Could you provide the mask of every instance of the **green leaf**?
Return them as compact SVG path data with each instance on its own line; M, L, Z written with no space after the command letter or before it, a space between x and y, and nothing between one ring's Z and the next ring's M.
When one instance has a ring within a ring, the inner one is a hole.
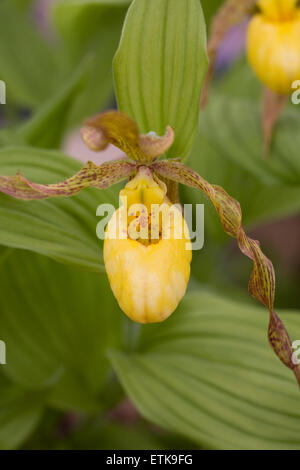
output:
M47 404L66 410L71 409L91 411L100 410L106 406L102 389L104 384L108 386L109 361L105 358L107 348L119 346L121 339L121 324L123 316L116 303L111 292L105 275L84 272L58 264L42 256L22 251L16 250L1 263L0 281L3 294L0 300L0 313L1 339L6 342L7 363L4 367L6 375L14 382L30 391L47 391Z
M6 82L8 99L14 99L20 105L34 107L48 97L57 82L57 75L58 73L56 60L50 47L46 42L36 31L34 27L22 12L8 0L2 0L0 3L1 30L0 35L0 67L1 79Z
M300 144L300 135L299 110L287 107L278 121L270 154L267 159L263 154L263 145L261 127L261 110L258 103L243 99L215 95L210 97L209 104L201 116L199 126L200 132L215 152L220 154L225 161L233 162L235 166L244 169L263 184L270 185L280 184L299 186L300 180L300 162L298 151ZM198 158L201 159L201 153Z
M125 22L120 45L114 60L114 73L117 97L120 110L131 116L138 124L142 132L154 131L160 135L164 134L167 124L175 128L175 143L168 152L169 156L186 157L192 145L197 125L199 104L202 82L207 69L206 41L205 24L200 2L196 0L160 0L134 0L130 7Z
M81 93L86 82L90 71L90 61L83 61L66 82L43 106L39 108L34 117L21 126L17 133L20 138L29 145L47 148L58 148L68 124L68 119L73 107L75 99Z
M54 25L62 37L61 52L65 57L67 69L73 68L87 56L92 56L93 62L88 83L84 92L77 101L72 113L72 124L81 123L82 119L92 115L108 104L109 100L113 98L112 62L113 56L117 47L127 6L129 2L128 0L100 1L61 0L60 2L55 2L52 16Z
M0 377L0 386L1 390L0 399L0 450L9 450L18 447L31 433L37 425L40 419L43 407L43 394L25 391L21 388L11 383L1 374Z
M212 294L196 292L188 295L173 316L162 324L143 328L140 351L132 354L113 352L110 356L114 367L127 393L144 417L158 425L189 438L204 448L223 449L299 449L300 415L300 399L299 390L292 374L274 357L266 336L267 317L261 308L226 300ZM300 314L281 312L285 322L293 335L293 339L300 338Z
M96 236L96 227L99 220L96 216L96 210L99 204L108 203L118 207L117 186L106 190L88 189L71 198L55 198L39 201L21 201L0 193L0 244L11 247L30 250L50 257L62 262L75 265L98 272L103 272L102 243ZM0 174L11 175L21 171L24 176L36 182L43 183L52 183L61 181L77 172L82 165L78 162L58 152L49 151L27 147L8 147L0 150Z

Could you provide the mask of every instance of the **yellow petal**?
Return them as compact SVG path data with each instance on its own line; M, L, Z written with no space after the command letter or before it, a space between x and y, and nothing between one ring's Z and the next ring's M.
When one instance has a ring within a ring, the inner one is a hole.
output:
M261 82L277 93L282 94L288 94L292 92L292 85L295 80L299 79L300 75L300 9L296 8L294 0L275 0L264 0L260 2L262 9L262 13L255 15L252 19L249 24L247 36L247 53L249 62Z

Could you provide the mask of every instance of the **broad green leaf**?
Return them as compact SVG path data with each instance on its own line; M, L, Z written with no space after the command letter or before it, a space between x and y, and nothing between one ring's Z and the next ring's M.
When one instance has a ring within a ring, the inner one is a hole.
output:
M197 125L199 104L202 82L207 69L206 40L205 23L199 0L160 0L134 0L128 11L119 48L114 59L114 73L117 97L120 110L130 115L138 124L142 132L154 131L160 135L164 134L167 124L175 128L175 143L168 152L168 156L186 157L192 145Z
M21 126L17 133L20 138L29 145L47 148L58 148L68 124L68 119L73 107L75 101L78 95L82 92L87 80L90 69L90 61L84 61L77 69L60 89L41 107L31 119Z
M102 203L108 203L118 207L117 187L105 190L87 189L72 198L55 198L39 201L23 201L1 194L0 199L0 244L11 247L30 250L50 257L62 262L75 265L98 272L103 272L102 249L102 242L96 238L96 227L99 220L96 216L96 208ZM19 171L33 181L41 183L52 183L61 181L77 172L82 165L78 162L58 152L44 150L27 147L8 147L0 150L0 175L13 175Z
M261 308L223 299L214 294L195 292L187 295L180 307L170 319L162 324L143 328L139 352L133 353L112 352L110 356L114 367L126 391L144 417L158 425L189 438L204 448L225 449L299 449L300 399L299 390L292 374L274 357L266 336L267 317ZM281 313L294 339L300 338L300 313Z
M287 107L280 118L277 124L270 154L267 159L263 154L263 146L261 126L261 111L259 103L243 99L215 95L210 97L207 109L201 114L199 126L200 133L209 144L214 152L220 154L225 161L233 162L235 166L247 171L263 184L280 184L299 186L300 178L300 161L299 157L300 131L299 111L296 107ZM201 159L201 153L198 158Z
M69 69L75 66L87 56L92 56L93 62L88 83L84 92L77 101L72 113L72 124L78 124L85 118L94 114L107 105L113 96L112 65L113 55L117 47L127 6L129 5L129 0L99 1L84 1L62 0L54 4L53 15L53 22L62 39L60 50L64 57Z
M1 391L0 396L0 450L8 450L18 447L29 436L39 422L43 407L44 396L40 393L34 393L26 391L19 387L11 383L1 374L0 377L0 387Z
M86 44L91 41L93 35L100 33L102 28L106 30L104 20L108 18L108 13L118 15L121 7L126 7L131 2L128 0L108 0L104 1L98 0L62 0L54 4L52 12L52 19L57 29L66 42L66 46L72 57L77 57L81 54L86 51ZM109 44L103 44L102 46L109 46ZM101 56L99 53L99 59L101 62Z
M26 16L9 0L1 0L0 5L1 30L0 33L0 71L1 77L6 83L8 99L14 99L20 105L34 107L48 97L57 82L57 75L58 73L56 60L50 47L42 37L37 32Z
M5 373L14 382L32 392L42 390L47 391L47 403L62 409L96 410L105 407L103 386L108 384L109 363L106 357L107 348L119 346L121 339L121 324L123 316L116 303L110 290L105 274L93 274L67 267L39 255L15 249L0 265L0 281L3 295L0 300L0 336L6 344L7 358Z

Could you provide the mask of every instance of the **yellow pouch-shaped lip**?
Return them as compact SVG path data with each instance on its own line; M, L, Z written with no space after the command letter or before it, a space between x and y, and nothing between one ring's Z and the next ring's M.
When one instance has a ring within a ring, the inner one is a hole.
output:
M263 0L259 2L263 12L254 16L249 24L247 36L247 54L249 62L260 81L278 94L288 94L293 91L292 86L294 81L300 79L300 10L296 6L295 1L285 0Z
M165 196L166 190L164 184L146 172L138 175L126 185L125 189L121 193L123 198L127 196L127 205L122 205L114 214L107 227L104 248L104 260L107 273L112 290L121 308L128 317L139 323L149 323L163 321L174 311L185 293L190 275L191 247L188 228L179 208L172 206L169 200ZM128 219L126 220L132 204L142 204L143 202L151 215L151 204L159 204L163 203L167 211L166 219L162 218L162 230L159 238L154 240L150 239L148 244L128 237ZM180 238L176 238L179 234L183 234ZM164 239L163 234L168 235ZM168 209L170 214L168 218Z
M137 241L129 239L123 240L112 240L106 239L104 245L104 256L105 266L112 290L121 308L128 317L139 323L149 323L162 321L172 314L185 293L190 275L191 250L186 249L187 240L162 240L157 243L146 246Z

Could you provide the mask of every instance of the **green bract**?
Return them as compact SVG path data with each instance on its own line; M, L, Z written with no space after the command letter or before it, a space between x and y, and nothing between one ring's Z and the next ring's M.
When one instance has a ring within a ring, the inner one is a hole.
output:
M167 125L173 126L175 133L175 140L174 144L167 154L168 156L185 158L191 149L198 121L199 105L202 83L207 69L206 36L205 24L200 2L196 0L162 0L158 2L154 0L134 0L131 5L126 18L120 44L114 59L114 76L119 109L133 118L138 124L141 132L155 131L159 135L163 134Z

